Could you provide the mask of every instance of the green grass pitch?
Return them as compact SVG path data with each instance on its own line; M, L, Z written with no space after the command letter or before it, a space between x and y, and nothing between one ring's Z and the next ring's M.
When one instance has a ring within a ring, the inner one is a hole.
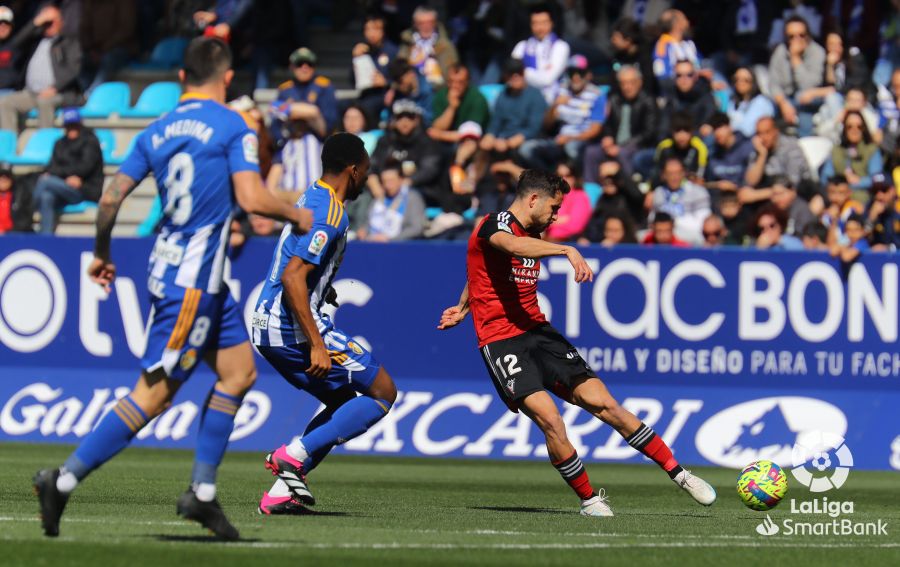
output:
M743 508L735 492L735 470L696 468L718 489L719 501L709 509L697 505L652 465L587 464L594 486L606 488L617 516L609 519L579 517L576 499L548 463L413 459L333 456L311 475L310 482L319 502L316 515L297 517L262 517L256 511L258 498L271 482L261 454L230 453L220 472L219 497L228 515L241 531L242 542L218 543L199 527L175 516L175 499L187 486L193 455L183 451L128 449L87 480L70 501L57 540L42 537L29 479L37 468L62 462L70 447L0 443L0 565L129 565L217 565L377 565L417 564L554 565L762 565L900 565L900 474L853 471L845 487L829 499L853 500L856 509L854 521L888 521L888 537L759 536L754 529L766 515ZM788 516L789 501L770 514L776 522ZM808 498L808 493L792 484L787 495Z

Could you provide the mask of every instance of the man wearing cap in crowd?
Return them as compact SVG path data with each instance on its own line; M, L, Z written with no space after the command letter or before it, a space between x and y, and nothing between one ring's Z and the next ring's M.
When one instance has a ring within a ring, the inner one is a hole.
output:
M277 98L273 108L272 134L277 142L283 141L282 125L287 119L304 121L312 133L322 139L332 130L338 120L338 112L335 89L329 78L316 74L317 57L310 48L300 47L288 57L293 78L279 85Z
M870 188L870 198L865 216L867 228L872 246L873 251L897 251L900 247L900 202L897 190L886 176L882 174L872 175L872 184Z
M530 139L523 143L519 151L523 159L529 167L553 171L562 159L567 158L576 163L580 163L586 144L600 135L605 118L606 108L606 96L591 81L592 75L588 67L588 60L583 55L574 55L569 60L566 73L568 80L546 115L545 124L549 126L559 126L558 133L553 139L542 138Z
M8 6L0 6L0 96L9 94L15 90L19 84L20 72L18 66L21 50L13 39L12 35L14 19L13 11Z
M26 23L13 40L14 44L22 46L25 65L24 77L20 77L19 86L23 88L0 99L0 128L9 130L18 131L19 114L25 114L37 106L39 127L45 128L53 126L55 109L62 104L78 104L80 96L78 79L82 60L82 51L77 37L66 36L62 32L64 23L61 10L52 4L43 8L31 22Z
M79 203L85 200L97 202L101 194L104 179L102 153L99 141L92 130L84 128L77 108L67 108L63 110L64 135L55 143L50 162L45 173L37 180L32 197L33 208L40 213L40 234L54 234L59 210L66 205Z

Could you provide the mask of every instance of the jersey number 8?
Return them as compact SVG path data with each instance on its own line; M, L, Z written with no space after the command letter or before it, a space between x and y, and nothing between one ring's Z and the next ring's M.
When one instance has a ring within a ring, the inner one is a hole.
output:
M182 152L174 155L168 163L168 170L165 184L168 194L167 203L163 213L171 218L172 224L181 225L189 220L192 210L192 196L190 192L194 178L194 164L190 154Z

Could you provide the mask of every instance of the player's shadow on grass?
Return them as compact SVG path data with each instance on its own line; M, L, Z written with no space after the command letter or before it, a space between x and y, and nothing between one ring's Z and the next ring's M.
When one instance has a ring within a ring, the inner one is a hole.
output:
M468 509L477 510L501 512L524 513L557 514L563 514L567 515L572 512L555 509L531 507L514 507L492 506L475 506L473 507L467 507Z
M163 534L152 535L147 537L155 539L162 542L187 543L228 543L230 542L212 535L185 535ZM252 543L262 541L257 538L242 538L237 541L244 543Z

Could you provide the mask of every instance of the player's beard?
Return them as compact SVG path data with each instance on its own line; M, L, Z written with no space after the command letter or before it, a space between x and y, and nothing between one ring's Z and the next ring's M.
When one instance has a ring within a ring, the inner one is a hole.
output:
M365 178L361 178L359 182L357 182L351 177L350 184L349 182L345 200L350 201L354 200L360 196L365 186Z

